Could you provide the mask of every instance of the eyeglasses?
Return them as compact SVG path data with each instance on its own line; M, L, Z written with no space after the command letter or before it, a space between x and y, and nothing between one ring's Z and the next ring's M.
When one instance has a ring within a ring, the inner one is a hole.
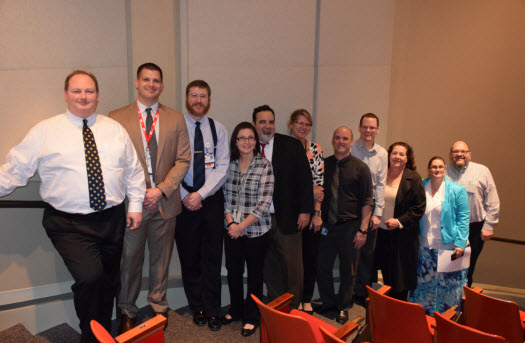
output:
M235 139L239 142L247 142L245 141L251 142L249 143L255 142L255 138L254 136L250 136L248 137L238 137Z
M468 150L452 150L452 153L455 154L465 154L471 152Z
M208 96L207 94L202 94L193 93L189 94L189 97L193 99L198 98L203 99L203 100L209 97Z
M293 123L299 125L297 126L311 127L311 124L306 122L301 122L297 121Z
M377 129L377 127L369 126L362 126L360 127L366 131L367 130L373 131Z

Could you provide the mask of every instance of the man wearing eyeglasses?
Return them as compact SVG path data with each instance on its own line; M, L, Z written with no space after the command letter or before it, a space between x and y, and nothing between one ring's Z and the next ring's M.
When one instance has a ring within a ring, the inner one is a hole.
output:
M124 248L121 266L121 289L118 300L118 307L122 310L119 332L121 334L135 327L138 308L135 303L141 290L142 272L146 242L149 250L149 289L147 300L154 312L168 318L168 301L166 296L170 262L173 250L175 229L175 218L181 211L180 190L179 186L190 165L190 147L184 117L180 113L158 102L164 87L162 69L154 63L143 63L137 70L135 85L138 92L137 101L109 113L109 117L120 123L131 137L145 175L145 180L147 188L142 210L143 216L142 224L138 230L127 230L124 239Z
M496 187L491 173L487 167L477 163L471 162L471 152L467 144L462 141L457 141L451 146L449 158L451 162L447 165L446 176L453 181L465 187L468 194L470 216L469 239L471 250L470 266L468 272L468 286L471 287L473 280L473 275L476 263L484 245L484 241L490 240L493 235L494 226L498 223L500 203Z
M194 80L187 85L185 98L187 113L185 119L190 141L192 157L190 167L182 183L181 195L183 202L182 213L177 216L177 228L175 236L181 267L184 288L195 326L202 326L208 323L209 330L216 331L221 328L220 314L221 304L221 280L222 248L224 225L224 199L221 187L226 182L229 162L228 134L224 126L206 115L211 105L211 88L204 80Z
M384 148L375 142L375 138L379 131L379 118L373 113L366 113L361 116L359 127L360 137L351 148L351 154L367 164L369 168L372 177L374 205L365 245L361 248L354 292L354 297L353 301L359 305L366 306L366 285L371 286L372 282L377 281L377 271L375 267L374 258L375 248L376 244L377 230L381 222L382 213L384 208L384 191L386 180L388 165L388 153Z

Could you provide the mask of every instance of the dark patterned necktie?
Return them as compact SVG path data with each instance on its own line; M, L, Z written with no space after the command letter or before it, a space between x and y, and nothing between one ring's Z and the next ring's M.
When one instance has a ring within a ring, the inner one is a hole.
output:
M106 206L106 200L103 176L96 143L91 129L87 125L87 119L83 119L83 135L88 182L90 203L90 207L100 213Z
M194 137L194 150L193 173L193 188L195 192L204 185L205 181L205 159L204 144L202 132L200 128L201 122L196 122Z
M329 204L328 219L329 224L336 224L338 220L337 216L338 212L338 202L339 180L339 162L336 162L336 164L332 179L331 186L331 195Z
M155 180L156 167L157 155L157 142L155 132L153 132L153 133L148 144L150 156L150 160L152 172L152 178L154 182ZM146 131L149 135L153 122L152 109L150 108L146 108L147 115L146 122Z

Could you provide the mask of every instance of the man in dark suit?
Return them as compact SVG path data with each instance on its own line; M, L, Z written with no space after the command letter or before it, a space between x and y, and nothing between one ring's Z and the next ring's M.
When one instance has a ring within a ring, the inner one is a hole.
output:
M141 288L143 260L146 240L148 241L149 257L149 291L147 299L155 313L167 317L168 304L166 296L170 259L173 251L176 217L181 211L180 184L190 165L191 154L186 125L182 114L157 102L163 89L163 78L161 69L153 63L145 63L138 68L135 86L138 91L138 100L120 109L110 112L109 116L121 124L127 131L137 152L144 171L147 190L143 205L143 220L139 229L132 231L127 230L125 235L121 269L121 289L117 305L122 311L120 333L126 332L134 326L138 309L135 303Z
M291 137L275 133L275 113L267 104L254 109L252 119L259 136L262 155L272 162L275 178L275 183L272 203L270 209L272 221L273 239L266 257L264 272L264 279L268 289L268 296L273 299L285 292L290 292L295 296L291 306L297 308L302 298L303 276L301 231L309 225L311 213L313 212L313 194L311 173L305 152L299 140Z

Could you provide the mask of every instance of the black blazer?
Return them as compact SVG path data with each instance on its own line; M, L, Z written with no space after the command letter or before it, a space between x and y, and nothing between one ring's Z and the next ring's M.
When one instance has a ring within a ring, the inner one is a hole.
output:
M306 154L300 141L292 137L279 134L275 134L274 139L272 157L272 164L275 180L273 199L278 228L283 234L291 234L297 232L297 221L299 213L309 213L313 212L313 185L312 176Z
M394 291L407 290L412 290L416 288L417 284L417 270L419 250L420 224L420 218L424 215L426 208L426 195L421 176L416 172L409 169L405 169L400 183L396 197L394 211L394 218L397 218L403 226L403 229L387 230L380 229L376 250L381 264L381 269L385 271L383 274L386 283L390 285Z

